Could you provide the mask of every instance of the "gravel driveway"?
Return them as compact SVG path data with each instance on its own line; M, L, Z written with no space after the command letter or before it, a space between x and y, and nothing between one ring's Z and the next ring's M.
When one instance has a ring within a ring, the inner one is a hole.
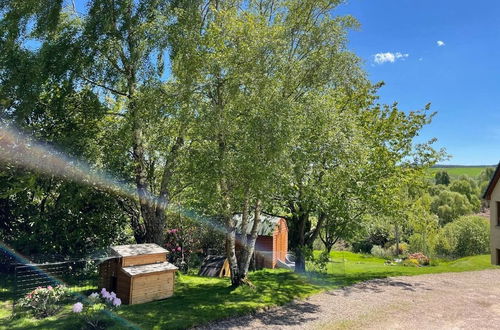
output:
M500 329L500 269L470 272L434 274L415 276L394 277L385 279L372 280L341 289L315 295L306 300L294 302L287 305L251 315L217 322L202 329L349 329L463 329Z

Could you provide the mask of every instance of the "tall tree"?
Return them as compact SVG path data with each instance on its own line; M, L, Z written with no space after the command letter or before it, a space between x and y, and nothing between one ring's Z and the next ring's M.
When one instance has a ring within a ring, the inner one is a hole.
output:
M46 49L45 45L60 45L59 49L52 47L52 63L45 63L45 69L59 73L61 77L71 77L70 82L74 89L88 88L98 95L100 101L107 110L107 115L113 118L111 127L118 131L107 131L106 125L100 128L105 132L100 136L113 136L123 143L119 148L124 154L123 161L131 164L137 195L139 213L144 225L144 240L163 244L165 221L165 211L171 197L172 182L178 157L184 142L182 125L175 125L179 108L172 105L169 89L164 86L164 58L167 54L170 18L170 1L146 0L95 0L86 2L88 11L81 13L71 6L64 6L64 1L53 1L47 6L45 1L3 1L0 7L4 13L3 23L6 33L5 43L21 45L27 37L42 43L41 49ZM121 204L133 215L132 224L139 233L141 225L137 218L135 197ZM35 20L34 30L27 25L31 18ZM151 108L151 97L157 100Z

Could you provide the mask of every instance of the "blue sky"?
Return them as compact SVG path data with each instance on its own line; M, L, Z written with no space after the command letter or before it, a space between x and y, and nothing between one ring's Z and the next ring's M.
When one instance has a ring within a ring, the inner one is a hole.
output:
M380 90L381 101L388 104L397 101L403 110L413 110L422 108L428 102L432 103L432 110L438 112L432 124L423 131L419 140L438 138L437 146L446 148L453 157L444 163L465 165L496 164L500 158L500 1L494 0L470 1L452 0L351 0L338 9L336 14L353 14L361 24L361 29L350 33L349 47L365 61L364 65L372 81L383 81L387 84ZM376 54L378 54L379 63L374 62ZM444 45L439 46L437 41L443 41Z

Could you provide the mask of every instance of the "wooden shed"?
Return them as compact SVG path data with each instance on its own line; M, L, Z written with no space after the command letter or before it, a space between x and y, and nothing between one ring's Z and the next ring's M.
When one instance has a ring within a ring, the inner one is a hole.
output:
M281 260L282 265L287 263L288 243L288 229L286 221L284 218L261 214L261 222L258 227L257 233L258 235L255 246L255 251L254 256L256 269L267 268L276 268ZM233 217L236 223L237 233L240 238L242 234L241 226L242 218L241 214L238 214ZM249 218L246 235L250 235L250 232L253 225L254 218L252 214Z
M124 304L137 304L167 298L173 295L174 289L175 272L178 268L167 261L167 253L168 251L155 244L136 244L132 245L127 245L113 246L110 248L112 257L100 264L100 276L101 280L100 287L115 292Z
M218 277L230 277L230 270L229 263L226 256L216 256L208 255L203 261L198 274L199 276Z

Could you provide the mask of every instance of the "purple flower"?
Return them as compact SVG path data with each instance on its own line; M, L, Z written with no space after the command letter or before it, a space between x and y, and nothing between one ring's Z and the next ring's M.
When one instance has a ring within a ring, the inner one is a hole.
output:
M72 310L74 313L78 313L82 312L83 308L83 304L80 302L78 302L73 305Z
M121 299L119 298L114 298L112 302L112 303L115 307L119 307L121 304Z
M114 299L116 298L116 293L112 292L111 291L110 296L113 300Z
M106 288L102 288L101 293L100 291L101 295L103 295L104 296L107 292Z
M97 299L99 296L100 295L96 292L95 292L91 294L90 293L89 298L93 299Z

